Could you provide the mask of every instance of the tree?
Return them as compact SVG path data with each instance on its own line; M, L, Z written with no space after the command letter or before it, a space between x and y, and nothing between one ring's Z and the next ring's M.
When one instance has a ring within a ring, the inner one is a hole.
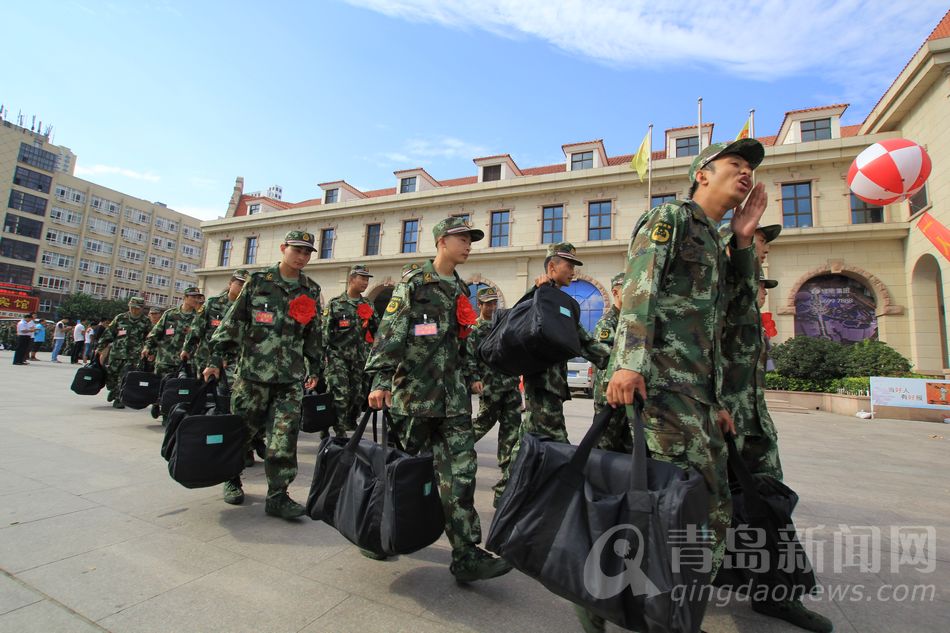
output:
M848 375L857 377L872 376L898 376L911 372L911 362L884 342L868 339L850 346L847 351L847 365Z
M771 354L776 366L776 370L782 375L794 378L809 379L818 381L844 377L847 373L847 351L841 343L824 339L805 336L797 336L772 349Z
M64 318L70 320L83 319L98 320L104 318L112 319L116 315L128 310L127 301L100 299L84 293L75 293L67 297L60 305L58 309L59 318Z

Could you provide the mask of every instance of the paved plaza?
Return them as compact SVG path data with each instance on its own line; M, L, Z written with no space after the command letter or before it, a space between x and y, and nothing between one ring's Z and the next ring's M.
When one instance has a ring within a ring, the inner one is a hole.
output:
M462 588L449 575L450 550L445 538L424 551L385 562L369 561L327 525L305 519L289 522L264 516L262 464L246 471L247 502L236 508L220 501L220 487L187 490L170 479L159 451L162 429L145 411L114 410L100 397L77 397L68 387L77 366L41 361L13 368L9 351L0 353L0 633L114 632L119 633L211 632L338 633L471 631L483 633L580 632L570 605L519 572ZM868 421L820 413L776 412L786 479L802 498L795 516L800 532L807 529L824 560L815 561L827 590L847 593L808 602L834 621L840 633L946 632L950 621L950 425L888 420ZM767 633L799 630L753 613L747 602L733 601L723 606L711 606L703 628L710 633ZM479 466L476 502L486 536L492 516L491 485L498 479L493 433L478 444ZM290 494L305 502L317 445L314 436L300 436L300 472ZM578 442L592 415L591 400L579 399L567 403L569 433ZM929 562L912 544L931 527L936 532L935 549ZM861 570L854 559L860 549L871 570Z

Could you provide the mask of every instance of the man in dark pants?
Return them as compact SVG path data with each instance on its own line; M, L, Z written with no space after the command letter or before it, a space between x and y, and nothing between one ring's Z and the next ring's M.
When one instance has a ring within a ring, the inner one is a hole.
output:
M26 314L17 324L17 345L13 360L13 365L28 365L27 357L32 348L33 342L33 333L35 329L33 322L33 314Z

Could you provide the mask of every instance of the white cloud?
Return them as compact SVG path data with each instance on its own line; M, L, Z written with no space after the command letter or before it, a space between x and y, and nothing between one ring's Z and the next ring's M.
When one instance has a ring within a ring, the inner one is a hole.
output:
M345 0L351 4L403 19L465 29L481 29L504 37L531 37L543 40L563 50L611 65L638 68L715 68L737 76L756 79L774 79L816 72L853 90L873 82L876 93L893 78L894 60L898 59L898 69L908 58L909 46L917 46L945 12L945 0L922 0L912 3L887 0L794 0L766 0L759 2L730 0L708 3L637 0L484 0L474 3L467 0Z
M444 136L430 139L419 138L407 140L402 148L396 151L382 152L376 155L375 160L380 166L396 166L400 168L409 168L429 165L436 159L455 159L470 160L488 153L485 147L452 137Z
M152 182L159 182L160 176L150 171L146 172L142 172L121 167L99 164L88 167L77 165L75 169L75 175L82 178L105 175L116 175L131 179Z

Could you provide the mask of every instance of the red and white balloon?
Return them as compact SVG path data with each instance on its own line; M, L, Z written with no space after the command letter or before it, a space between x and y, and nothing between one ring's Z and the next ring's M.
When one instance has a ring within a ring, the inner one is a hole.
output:
M914 142L904 139L889 139L874 144L862 151L854 160L849 170L847 180L849 188L859 198L867 203L881 206L904 200L911 197L921 189L931 173L931 161L925 150Z

